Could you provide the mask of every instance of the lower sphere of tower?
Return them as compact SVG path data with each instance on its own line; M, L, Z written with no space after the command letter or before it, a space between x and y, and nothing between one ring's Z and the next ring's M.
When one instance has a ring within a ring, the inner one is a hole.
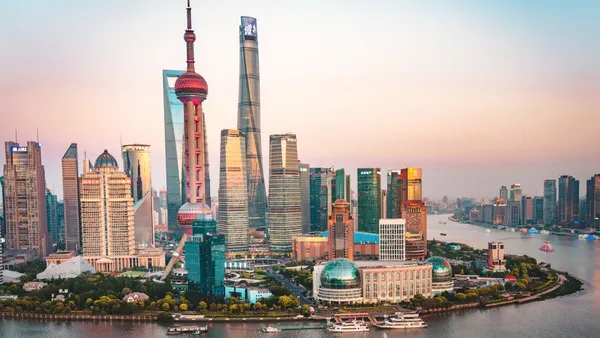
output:
M193 203L187 202L179 209L177 217L177 222L179 227L181 231L189 236L193 235L192 234L192 225L194 221L199 220L212 220L212 214L211 210L205 203L201 202Z
M178 99L184 103L189 101L193 101L196 106L206 99L208 91L208 86L206 81L201 75L191 71L188 71L178 77L175 83L174 89Z

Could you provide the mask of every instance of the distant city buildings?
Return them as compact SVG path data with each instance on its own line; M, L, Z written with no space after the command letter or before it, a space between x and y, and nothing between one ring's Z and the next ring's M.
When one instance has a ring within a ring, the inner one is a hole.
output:
M508 202L509 201L521 201L522 196L522 192L521 185L517 183L511 185L510 193Z
M114 157L105 150L96 160L93 171L85 173L81 178L81 198L82 248L84 256L116 256L133 255L135 248L135 229L133 203L131 196L131 179L123 172L118 171L118 165Z
M600 228L600 174L596 174L586 181L586 220L589 224L597 229Z
M81 229L80 206L79 162L78 161L78 149L76 143L72 143L69 147L62 158L62 177L64 209L64 226L65 250L81 251Z
M350 203L340 198L333 203L333 211L328 223L328 245L329 259L346 258L350 260L354 260L354 223L350 211Z
M5 142L4 189L4 198L6 237L6 250L33 249L37 257L44 257L52 251L52 240L48 230L45 198L46 188L45 173L41 155L41 147L39 143L30 141L26 146L22 146L15 142Z
M236 130L226 129L221 131L220 173L218 199L219 197L218 222L219 232L225 236L225 247L227 253L246 253L249 247L248 192L246 161L246 144L244 135Z
M386 261L405 260L405 231L406 221L403 219L381 219L379 222L379 237L380 241L379 250L379 260Z
M544 210L543 215L544 225L558 225L557 212L557 189L556 180L548 179L544 181L544 193L543 200Z
M46 207L46 215L48 228L48 232L51 237L52 243L55 244L59 243L61 236L59 232L60 220L58 217L58 203L57 196L53 194L50 189L46 189L45 199Z
M301 216L301 201L300 180L297 149L297 140L294 134L270 135L269 197L268 228L269 248L272 253L290 253L292 248L292 237L301 235L302 231Z
M242 16L239 28L240 56L240 66L238 112L238 130L246 136L246 149L247 165L249 228L263 228L266 224L267 200L262 159L260 105L260 83L257 20L251 17Z
M564 175L559 177L558 182L558 222L562 225L570 225L578 221L579 207L579 181L572 176Z
M358 168L357 171L358 211L358 230L364 232L379 233L378 227L381 214L381 172L380 168Z
M508 201L509 199L508 193L508 189L506 185L502 185L500 189L499 196L499 198L505 200L503 201Z

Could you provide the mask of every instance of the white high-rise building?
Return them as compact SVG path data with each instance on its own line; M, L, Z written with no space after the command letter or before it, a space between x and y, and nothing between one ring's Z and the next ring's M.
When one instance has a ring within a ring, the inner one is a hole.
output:
M131 179L123 172L118 171L118 165L114 157L105 150L97 159L91 172L84 173L81 179L81 211L82 233L82 248L84 256L94 256L133 255L135 251L135 234L133 198L131 196Z
M379 249L380 251L379 256L379 260L405 260L405 227L406 223L405 219L379 219L379 230L380 242Z

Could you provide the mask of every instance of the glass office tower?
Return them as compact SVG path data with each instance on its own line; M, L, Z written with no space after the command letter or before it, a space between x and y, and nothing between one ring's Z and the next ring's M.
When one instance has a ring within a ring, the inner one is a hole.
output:
M272 253L287 253L291 252L292 246L292 237L302 235L301 210L301 196L299 166L297 152L297 144L296 135L292 134L270 135L269 200L268 225L269 248Z
M265 215L267 207L267 202L262 159L260 115L260 86L259 63L257 29L257 23L255 18L243 16L241 20L240 31L240 65L239 88L238 117L238 130L246 136L246 144L249 215L250 228L265 227Z
M379 221L381 213L381 172L380 168L357 168L358 186L358 230L362 232L379 233Z
M543 204L544 206L544 210L543 215L544 225L557 225L557 191L556 180L544 180L544 200Z

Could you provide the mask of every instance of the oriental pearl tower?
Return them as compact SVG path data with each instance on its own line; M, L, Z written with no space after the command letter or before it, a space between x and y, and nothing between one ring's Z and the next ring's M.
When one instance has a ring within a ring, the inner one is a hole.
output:
M174 89L177 97L184 105L184 147L187 202L179 209L177 217L178 226L183 232L182 238L161 278L162 281L167 277L175 262L179 258L185 243L192 232L192 222L196 220L212 220L211 208L206 204L205 181L207 165L206 160L206 144L204 118L202 103L206 99L208 91L207 83L201 75L195 72L194 47L195 35L192 29L190 0L187 0L187 28L184 34L187 52L187 71L179 76L175 83Z

